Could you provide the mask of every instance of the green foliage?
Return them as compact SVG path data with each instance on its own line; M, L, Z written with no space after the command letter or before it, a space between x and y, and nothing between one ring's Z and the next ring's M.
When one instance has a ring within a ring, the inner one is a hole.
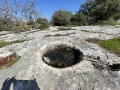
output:
M49 23L47 19L43 18L39 18L35 21L40 24L38 28L41 29L45 29L49 28Z
M95 4L94 0L87 0L86 2L82 4L79 10L80 13L84 14L89 16L90 12L93 7L94 3Z
M9 45L9 42L2 42L1 40L0 44L0 48L4 46Z
M16 40L9 43L11 44L16 43L20 43L25 41L27 40Z
M14 33L20 33L23 29L24 31L24 28L20 26L14 26L14 28L9 30L10 31Z
M34 20L29 20L27 24L30 25L34 25L35 21L34 23Z
M114 20L110 20L112 19L109 20L99 21L95 24L98 25L112 25L113 26L117 24L118 23Z
M91 32L87 30L82 30L80 31L87 32Z
M90 38L86 39L86 41L96 44L97 44L106 49L113 53L120 55L120 37L116 38L115 38L107 40L102 40L94 38Z
M120 1L118 0L88 0L88 1L81 5L81 7L79 11L81 13L87 15L87 19L90 24L93 23L98 23L100 21L106 21L111 19L111 18L115 20L120 19L120 12L119 14L120 10Z
M45 24L45 23L41 25L40 24L39 29L45 30L45 29L49 28L49 24Z
M70 12L63 10L58 10L60 11L55 11L55 12L52 17L52 21L51 21L53 25L58 26L66 26L71 24L70 19L71 21L72 14Z
M0 31L3 31L12 29L14 27L14 23L11 19L7 18L0 18Z
M101 41L100 44L101 46L111 51L112 52L116 53L116 54L120 55L120 38L113 38L115 39L105 40Z
M76 13L76 14L72 16L71 21L72 25L78 25L79 26L83 25L87 25L86 16L84 14Z

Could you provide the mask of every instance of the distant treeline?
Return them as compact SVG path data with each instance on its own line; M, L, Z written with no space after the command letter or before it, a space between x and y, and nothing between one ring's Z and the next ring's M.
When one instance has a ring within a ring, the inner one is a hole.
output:
M93 25L98 24L109 24L113 25L117 23L115 21L119 19L120 19L120 0L88 0L83 4L81 5L78 11L75 15L72 15L72 13L64 10L55 11L55 12L52 17L52 21L51 21L53 25L61 26L66 25L89 25L93 24L91 25L95 24Z
M49 25L60 26L67 26L72 25L76 26L85 25L90 25L107 24L112 25L116 24L116 20L119 20L120 18L120 0L86 0L86 2L82 4L78 10L75 14L72 14L71 12L64 10L59 10L54 12L52 16L52 18L50 22L48 22L48 20L44 18L40 18L40 16L41 14L35 9L36 5L36 0L25 0L24 3L21 3L21 0L16 1L16 0L13 1L15 2L11 2L10 0L0 0L0 31L7 30L19 31L20 30L26 30L32 28L32 29L34 28L45 29L49 27Z

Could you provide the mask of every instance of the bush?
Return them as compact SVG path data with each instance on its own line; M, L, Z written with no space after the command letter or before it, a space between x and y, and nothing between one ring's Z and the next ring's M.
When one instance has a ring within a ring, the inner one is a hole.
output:
M99 21L95 24L98 25L112 25L113 26L117 24L118 23L114 20L105 20L103 21Z
M0 21L0 31L3 31L10 30L14 27L14 23L11 19L7 18L1 18Z
M87 25L86 16L83 14L77 13L74 15L73 16L71 19L71 21L72 25L76 25L80 26L83 25Z
M60 11L55 11L55 13L53 14L51 23L56 26L66 26L71 24L70 19L71 21L72 14L70 12L63 10L58 10Z
M120 10L120 1L118 0L88 0L83 4L82 4L80 9L79 12L83 14L87 15L87 19L90 24L93 23L99 23L99 21L102 22L103 20L103 22L108 20L112 18L114 19L112 20L116 20L120 19L120 12L119 14Z
M39 27L39 29L45 29L49 28L49 25L47 24L41 24Z
M30 25L34 25L35 22L32 20L30 20L30 22L29 20L27 24Z
M45 29L49 28L49 23L47 19L43 18L39 18L35 21L39 24L37 28L41 29Z

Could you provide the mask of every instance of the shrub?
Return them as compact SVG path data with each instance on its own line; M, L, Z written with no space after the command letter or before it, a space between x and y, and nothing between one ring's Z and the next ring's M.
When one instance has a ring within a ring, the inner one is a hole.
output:
M49 28L49 23L47 19L43 18L39 18L35 21L40 25L36 25L39 26L37 28L41 29L45 29Z
M29 20L27 24L30 25L34 25L35 22L32 20L30 20L30 22Z
M116 23L118 22L112 19L109 20L99 21L93 25L113 25L113 26L119 23Z
M1 18L0 21L0 31L10 30L14 27L14 23L11 19L7 18Z
M72 16L71 21L72 25L78 25L79 26L83 25L87 25L86 16L84 14L76 13L76 14Z
M70 20L72 16L73 15L69 12L64 10L58 10L60 11L55 11L55 13L53 14L51 23L56 26L66 26L71 24Z
M118 0L88 0L83 4L81 6L79 12L83 14L87 15L87 19L90 24L93 23L98 23L100 21L106 21L112 18L115 20L116 20L120 19L120 12L119 14L120 10L120 1Z

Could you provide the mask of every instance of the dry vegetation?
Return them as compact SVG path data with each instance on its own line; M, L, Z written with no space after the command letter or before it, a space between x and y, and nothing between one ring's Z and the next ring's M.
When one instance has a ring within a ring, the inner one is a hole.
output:
M95 38L89 38L85 40L88 41L88 42L97 44L101 42L102 40Z
M19 57L16 53L13 54L6 57L1 57L0 60L0 69L6 68L11 66L12 65L20 59L20 55Z
M61 36L66 36L72 34L77 34L73 32L73 33L61 34L49 35L51 34L48 35L43 36L45 37L55 36L53 37Z

